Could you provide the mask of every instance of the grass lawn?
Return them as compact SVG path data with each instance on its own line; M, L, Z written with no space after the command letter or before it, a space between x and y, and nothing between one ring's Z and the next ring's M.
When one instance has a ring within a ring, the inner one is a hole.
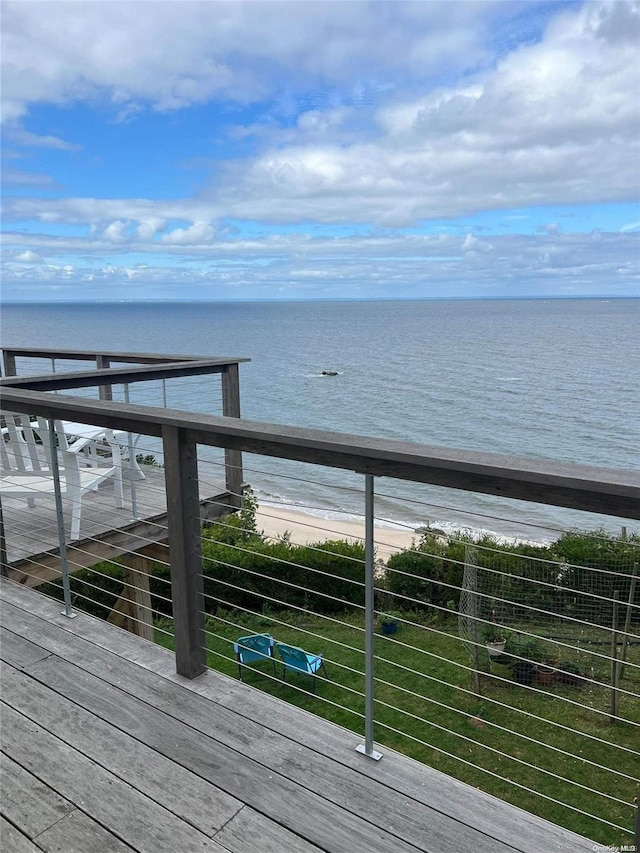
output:
M426 764L605 845L632 844L633 836L586 816L583 811L633 832L635 810L603 795L631 804L639 789L632 780L584 763L588 760L637 778L637 756L552 724L557 723L634 751L639 748L640 730L624 720L640 723L640 701L622 694L620 708L623 720L613 725L598 710L609 710L609 690L596 684L579 687L553 685L542 694L486 677L481 698L460 689L469 690L469 673L458 664L469 665L469 655L457 637L455 621L425 621L418 626L402 624L396 636L376 635L376 672L375 739ZM325 656L329 680L317 683L317 696L311 695L311 679L288 674L286 684L274 676L270 661L244 669L244 680L254 687L362 734L364 727L364 653L363 617L359 614L340 614L336 620L310 614L287 611L259 616L236 611L221 611L207 618L208 666L230 676L239 677L232 644L240 635L270 632L276 639ZM171 620L157 623L156 642L173 649ZM640 693L640 671L628 668L622 687ZM628 660L640 664L640 647L630 647ZM601 793L595 794L554 777L554 773ZM561 701L560 696L588 707L584 708ZM569 804L572 808L550 801L547 797ZM503 731L510 728L526 738ZM539 766L546 774L526 765ZM518 709L541 719L525 716ZM534 789L540 796L523 789Z

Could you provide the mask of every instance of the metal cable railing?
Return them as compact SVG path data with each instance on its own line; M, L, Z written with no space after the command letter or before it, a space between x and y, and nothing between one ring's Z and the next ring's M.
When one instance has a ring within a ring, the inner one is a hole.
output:
M233 676L239 663L233 648L241 635L273 634L276 655L281 644L321 653L329 672L315 671L313 686L302 673L283 669L284 659L242 666L241 674L252 685L364 732L363 752L373 758L388 744L532 810L553 807L552 819L602 839L607 826L628 835L633 821L632 788L638 781L637 729L640 725L640 601L637 563L640 541L596 531L587 538L595 552L583 558L554 544L452 532L448 535L388 514L392 498L401 509L402 497L384 482L384 513L374 512L376 475L365 474L367 500L354 486L268 471L264 459L284 452L271 435L251 447L253 426L240 423L238 432L195 414L187 420L185 401L203 391L200 376L137 382L112 384L112 412L104 413L94 387L90 408L64 398L70 391L40 393L46 415L78 406L78 420L114 421L119 415L128 434L137 416L137 441L122 446L155 464L140 463L147 478L136 483L135 513L130 498L116 536L97 527L106 510L88 495L82 510L82 538L65 541L65 565L44 542L60 530L55 511L44 512L36 489L39 530L29 523L34 508L4 506L8 544L18 530L22 544L21 558L6 566L29 585L38 586L80 608L118 620L133 631L175 649L179 667L196 674L203 664ZM201 576L191 616L201 627L195 647L182 650L173 623L174 585L182 583L182 565ZM282 480L280 491L256 509L241 487L255 473ZM190 493L180 509L196 548L190 554L175 537L175 495ZM229 404L218 400L227 392L217 374L208 390L208 411L217 416ZM497 654L487 650L484 633L508 632L506 647ZM308 501L286 502L288 481L312 494ZM331 469L338 445L324 438L324 464ZM426 511L434 503L416 497L420 484L407 500ZM396 622L397 634L382 635L383 618ZM547 527L568 548L573 534ZM161 427L165 407L183 407ZM221 437L216 447L208 445L210 426ZM530 680L517 678L518 668L529 667ZM71 362L55 376L79 371ZM349 494L349 507L341 510L341 495ZM509 522L506 498L500 523ZM261 456L245 464L249 451ZM357 497L365 514L354 512ZM65 498L65 518L73 501ZM472 514L489 522L491 514ZM298 434L278 440L296 442ZM461 513L458 500L450 511Z

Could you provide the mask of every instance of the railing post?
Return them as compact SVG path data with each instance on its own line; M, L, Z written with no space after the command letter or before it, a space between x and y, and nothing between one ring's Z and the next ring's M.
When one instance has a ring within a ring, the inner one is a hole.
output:
M2 501L0 497L0 576L8 577L8 561L6 541L4 519L3 514Z
M175 640L176 666L178 674L192 679L206 670L206 639L203 606L203 585L200 534L197 453L196 443L188 439L186 429L163 425L162 430L166 485L170 562Z
M48 419L49 445L51 460L51 471L54 482L54 489L58 535L64 602L65 608L62 614L69 618L75 618L77 614L73 612L71 600L70 585L64 523L64 518L58 458L57 440L54 420Z
M239 368L237 363L224 366L221 374L222 396L222 416L240 418ZM225 477L226 487L231 496L231 504L240 508L242 501L243 472L242 467L242 451L225 449Z
M132 432L127 432L128 460L128 464L129 480L132 509L132 520L135 521L139 520L137 501L137 491L135 483L136 475L136 463L134 442ZM130 400L129 389L129 384L125 383L123 387L125 403L129 404Z
M104 400L113 400L112 391L112 385L99 385L99 399ZM107 355L97 354L96 357L96 367L98 370L103 369L108 369L110 366L110 360Z
M15 354L8 350L3 350L3 357L4 373L5 377L15 376L17 375L17 371Z
M383 754L373 749L374 709L374 643L375 601L374 579L375 563L374 522L374 476L366 473L365 478L365 743L357 746L356 750L375 760L380 760Z

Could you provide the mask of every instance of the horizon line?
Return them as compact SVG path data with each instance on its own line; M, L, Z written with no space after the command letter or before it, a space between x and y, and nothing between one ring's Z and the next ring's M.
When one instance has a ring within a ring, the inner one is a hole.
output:
M496 296L445 296L423 297L414 296L402 297L300 297L278 298L262 297L244 298L159 298L117 299L0 299L0 305L42 305L61 304L106 305L146 304L233 303L237 304L261 302L275 303L306 302L392 302L439 301L528 301L595 300L599 301L622 300L639 300L640 295L578 295L574 296L562 295Z

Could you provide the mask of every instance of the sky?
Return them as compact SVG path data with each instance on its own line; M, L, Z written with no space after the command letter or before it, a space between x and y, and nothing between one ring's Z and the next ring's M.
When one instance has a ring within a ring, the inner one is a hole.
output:
M2 3L2 299L26 301L640 296L640 0L535 2L466 0L233 2L174 0L23 0Z

